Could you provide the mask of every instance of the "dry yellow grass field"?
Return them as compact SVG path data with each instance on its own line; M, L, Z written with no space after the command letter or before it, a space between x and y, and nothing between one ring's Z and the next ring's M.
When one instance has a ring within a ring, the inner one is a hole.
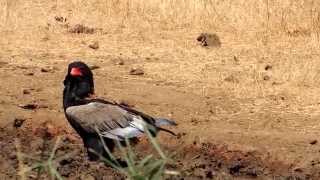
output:
M86 1L74 0L67 1L59 0L52 1L38 0L0 0L0 125L7 130L15 118L27 119L25 129L34 128L47 121L69 133L74 133L66 121L61 107L62 83L68 63L78 58L92 65L101 67L95 70L97 94L110 99L127 101L134 104L136 108L155 115L170 117L180 123L176 131L185 135L178 141L164 135L163 145L169 149L176 146L177 142L183 142L186 147L192 144L210 143L218 145L227 145L228 149L256 153L264 164L269 168L270 172L258 174L260 178L282 177L319 178L320 160L320 145L319 141L320 129L320 50L320 1L310 0L285 0L281 1L269 0L177 0L90 0ZM201 47L196 40L197 36L203 32L216 34L222 43L220 47ZM95 29L95 33L69 33L77 23ZM37 103L46 106L33 111L20 109L18 104ZM7 172L14 172L14 168L9 165L2 165L0 172L5 177L15 178ZM22 137L14 128L15 133L11 136L3 131L0 140L5 144L8 138ZM128 75L131 68L142 68L146 73L142 76ZM99 48L95 50L87 46L95 42L99 42ZM240 171L238 178L250 178L251 176ZM0 162L7 162L6 156L3 152L0 157ZM272 167L272 161L280 162ZM41 68L50 71L44 73ZM28 95L22 92L28 90Z

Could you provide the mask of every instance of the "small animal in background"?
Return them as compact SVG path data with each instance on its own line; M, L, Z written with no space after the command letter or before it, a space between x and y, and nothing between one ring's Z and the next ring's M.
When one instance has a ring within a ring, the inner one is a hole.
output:
M89 160L96 161L102 156L112 161L103 144L112 152L115 146L115 141L119 141L123 144L126 138L134 140L145 133L145 127L149 127L152 135L156 136L159 131L164 131L169 133L175 135L172 131L159 127L165 125L175 126L177 125L174 121L162 118L155 118L125 105L96 98L92 98L94 93L94 85L93 74L89 67L85 63L78 61L69 64L67 74L64 81L63 100L64 114L71 125L81 137L88 154ZM100 141L102 136L104 142Z
M206 47L208 46L219 47L221 46L221 42L219 37L216 34L212 33L202 33L197 37L197 41L200 42L200 45Z

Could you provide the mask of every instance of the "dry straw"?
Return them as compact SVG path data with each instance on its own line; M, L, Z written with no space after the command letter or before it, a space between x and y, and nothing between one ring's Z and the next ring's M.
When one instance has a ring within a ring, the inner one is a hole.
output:
M240 0L236 1L230 0L223 1L219 0L152 0L148 1L144 0L92 0L84 1L76 0L68 1L58 0L54 1L38 0L31 0L27 1L19 0L0 0L0 27L2 30L7 29L33 29L51 22L55 15L66 16L71 23L79 23L106 28L113 26L117 26L121 27L125 26L143 28L153 30L160 28L167 29L187 28L190 29L213 29L217 31L232 32L236 31L243 32L260 32L265 30L279 32L279 31L290 32L293 36L297 33L309 34L314 32L318 33L320 28L319 23L320 2L315 0L284 0L280 1L266 0Z

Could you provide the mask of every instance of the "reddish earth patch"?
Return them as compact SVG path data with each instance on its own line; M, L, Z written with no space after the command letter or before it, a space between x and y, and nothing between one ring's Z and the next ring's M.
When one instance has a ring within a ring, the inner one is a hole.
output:
M301 169L293 169L292 165L277 161L262 152L246 152L239 150L231 150L225 145L220 145L208 143L200 143L194 142L193 144L179 143L181 137L177 138L169 137L170 146L164 147L164 150L170 153L175 152L172 158L173 162L167 165L167 169L179 171L182 175L167 177L167 179L201 179L224 178L254 179L258 178L287 179L316 179L320 178L320 168L309 169L308 171ZM57 170L64 178L71 179L125 179L123 175L111 168L101 163L88 161L80 140L75 134L69 133L61 127L56 127L47 122L40 126L34 127L30 124L23 125L22 127L15 127L8 123L8 127L1 129L0 143L1 151L0 153L2 162L1 173L5 179L16 179L18 172L17 150L15 146L15 137L21 142L21 151L29 156L44 160L49 157L55 142L58 136L63 135L62 142L59 146L56 153L57 165ZM152 152L149 144L145 139L141 139L139 144L135 148L140 157ZM27 174L29 179L48 178L47 174L34 170ZM24 164L30 166L37 161L25 157Z

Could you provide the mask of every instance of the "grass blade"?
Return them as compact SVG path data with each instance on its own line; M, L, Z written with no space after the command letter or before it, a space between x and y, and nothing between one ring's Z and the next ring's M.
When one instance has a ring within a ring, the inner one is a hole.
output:
M150 162L148 161L151 161L153 157L153 155L148 155L148 156L141 160L139 164L138 165L139 168L141 168L148 163Z
M149 128L145 128L145 132L146 132L151 143L156 150L158 152L162 159L167 159L167 158L163 152L162 151L159 145L154 137L153 138L149 130L147 129Z

